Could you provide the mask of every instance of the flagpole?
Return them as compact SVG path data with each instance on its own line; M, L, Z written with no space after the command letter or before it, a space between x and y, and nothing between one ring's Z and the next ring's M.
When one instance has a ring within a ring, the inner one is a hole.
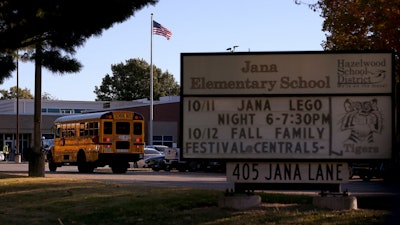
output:
M153 13L151 13L151 30L150 57L150 110L149 129L149 133L148 131L149 136L148 141L149 141L149 145L152 145L153 143L153 72L152 55L152 51L153 33Z

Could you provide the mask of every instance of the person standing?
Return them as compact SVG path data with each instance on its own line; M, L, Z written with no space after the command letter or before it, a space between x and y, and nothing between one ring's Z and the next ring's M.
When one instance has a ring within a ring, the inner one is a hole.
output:
M8 145L6 145L8 144L4 145L3 149L4 161L8 161L9 149Z

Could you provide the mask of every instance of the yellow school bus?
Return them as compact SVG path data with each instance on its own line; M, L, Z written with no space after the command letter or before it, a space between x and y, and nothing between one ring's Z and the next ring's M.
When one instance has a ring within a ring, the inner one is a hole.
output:
M101 112L64 116L56 119L54 123L54 145L49 151L47 155L49 170L55 172L57 168L66 165L77 165L79 173L91 173L95 168L109 165L114 173L125 173L130 166L129 162L135 162L139 160L144 152L144 119L142 115L138 113L126 111L109 111L107 112Z

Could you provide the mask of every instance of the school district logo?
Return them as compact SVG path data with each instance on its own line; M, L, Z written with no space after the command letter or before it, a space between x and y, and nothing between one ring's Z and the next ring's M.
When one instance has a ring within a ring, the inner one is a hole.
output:
M361 60L350 61L343 59L339 59L337 62L337 69L338 83L339 87L367 87L370 85L376 85L384 81L387 77L386 72L387 74L386 67L386 59L378 60L367 60L359 59Z

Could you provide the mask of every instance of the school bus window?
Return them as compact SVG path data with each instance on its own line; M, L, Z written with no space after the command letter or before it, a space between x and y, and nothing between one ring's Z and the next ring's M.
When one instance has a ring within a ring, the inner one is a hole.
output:
M85 136L94 136L98 135L98 122L91 122L86 124Z
M80 123L79 126L79 136L85 136L85 124L84 123Z
M62 132L62 137L68 137L68 133L66 129L63 129Z
M63 137L67 137L67 130L65 125L63 125L61 130L62 136Z
M93 123L87 123L86 126L86 136L91 136L92 124Z
M97 127L97 122L88 122L90 123L86 123L85 136L92 136L97 134L96 130L98 126Z
M63 126L63 130L62 131L63 137L74 137L75 135L75 124L65 124L65 126Z
M59 125L57 125L55 130L56 132L55 133L55 137L58 138L60 137L60 133L61 129Z
M68 134L69 132L69 137L74 137L75 135L75 124L73 123L74 124L70 124L69 127L69 131Z
M133 134L136 135L141 135L142 133L142 123L134 123L133 126Z
M85 123L85 129L84 133L85 131L85 136L90 136L89 131L90 130L89 123Z
M73 136L73 131L69 128L68 127L67 133L67 137L73 137L74 135Z
M130 123L128 122L116 122L116 134L130 134Z
M96 122L94 123L93 134L95 136L97 136L99 132L98 131L98 122Z
M61 126L60 124L58 129L60 130L60 134L62 138L63 137L66 135L64 133L65 131L64 132L65 128L64 130L65 126L63 123Z
M112 134L112 122L104 122L104 134Z
M71 124L69 129L70 137L74 137L75 135L75 131L76 133L75 128L75 124Z
M69 137L70 135L70 129L68 125L70 124L67 124L64 129L63 131L66 131L64 132L66 137Z

